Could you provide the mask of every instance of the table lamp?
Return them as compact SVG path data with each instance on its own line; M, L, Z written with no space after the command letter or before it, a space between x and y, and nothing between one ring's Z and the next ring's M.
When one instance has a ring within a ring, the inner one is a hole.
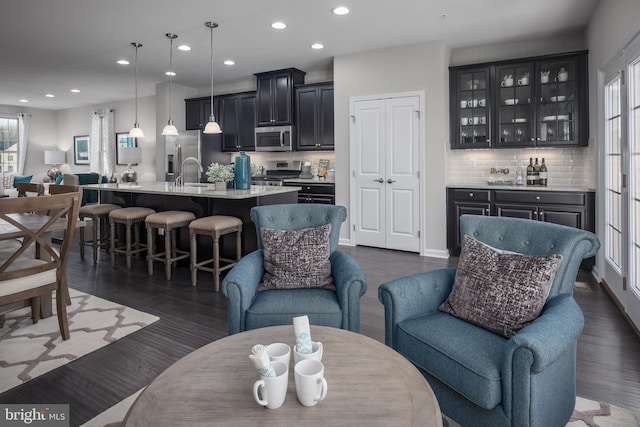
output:
M53 166L47 171L47 176L52 180L50 181L55 181L56 179L61 173L57 166L65 163L65 152L57 150L45 150L44 155L44 160L45 164L49 164Z
M141 149L138 147L119 147L119 158L122 163L127 163L128 165L125 171L122 173L121 182L132 183L137 182L137 173L132 167L133 164L137 164L141 162Z

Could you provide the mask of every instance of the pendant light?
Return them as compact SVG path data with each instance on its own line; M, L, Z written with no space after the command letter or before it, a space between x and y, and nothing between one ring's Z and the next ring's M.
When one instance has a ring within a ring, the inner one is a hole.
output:
M173 40L179 36L171 33L166 33L166 37L170 39L170 55L169 78L169 87L168 91L169 107L169 117L167 125L163 129L160 135L171 136L178 136L178 132L176 127L175 127L171 118L171 91L173 71L172 66L172 58L173 44Z
M205 22L205 26L210 29L211 37L211 99L211 107L209 121L206 125L202 133L209 134L220 134L222 131L219 125L215 120L213 102L214 85L213 84L213 69L214 65L213 58L213 30L218 27L218 24L214 22Z
M135 49L135 120L133 128L129 131L129 136L133 138L144 138L144 134L142 130L139 126L138 119L138 48L142 47L142 44L135 42L130 43Z

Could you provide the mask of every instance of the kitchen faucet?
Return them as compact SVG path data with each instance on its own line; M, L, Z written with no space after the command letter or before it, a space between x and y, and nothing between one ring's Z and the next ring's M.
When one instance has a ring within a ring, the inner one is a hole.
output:
M192 161L196 162L198 166L200 174L204 171L200 162L197 158L193 157L188 157L183 160L181 165L180 168L180 172L178 176L175 180L174 185L179 185L184 186L184 166L187 162Z

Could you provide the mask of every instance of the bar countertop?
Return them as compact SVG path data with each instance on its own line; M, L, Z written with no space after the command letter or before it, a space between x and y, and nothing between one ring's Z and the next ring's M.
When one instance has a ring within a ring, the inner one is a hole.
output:
M176 186L166 182L148 182L133 184L126 183L112 184L93 184L81 186L85 189L94 189L102 191L123 192L150 194L201 197L220 199L247 199L299 191L302 187L286 186L252 186L247 190L237 190L233 189L219 190L215 190L214 184L198 183L188 183L183 186Z

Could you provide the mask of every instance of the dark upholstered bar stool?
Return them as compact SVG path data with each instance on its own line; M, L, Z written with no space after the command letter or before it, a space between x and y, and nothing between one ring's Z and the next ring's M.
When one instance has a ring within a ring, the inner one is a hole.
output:
M109 213L110 231L110 242L111 260L112 266L115 266L115 257L116 253L124 253L126 257L127 270L131 270L131 258L134 254L137 256L147 249L147 245L140 243L140 225L148 215L155 213L153 209L141 207L127 207L114 210ZM125 226L125 244L116 246L116 224L121 224ZM135 249L132 249L131 234L131 227L134 226L135 240Z
M109 243L107 221L111 211L122 208L118 205L114 204L91 204L80 207L79 211L79 219L83 220L86 218L90 218L92 222L92 240L85 240L85 227L81 227L79 236L80 254L81 259L84 260L85 256L85 246L91 246L93 254L93 262L97 264L97 254L99 248L109 249ZM102 234L98 237L98 228Z
M195 215L191 212L171 210L155 213L146 217L145 221L147 233L147 239L148 249L147 253L148 269L149 276L153 274L153 261L163 261L165 264L165 273L167 281L171 279L171 265L181 259L189 257L189 252L177 249L176 238L176 229L187 226L195 219ZM155 246L155 229L163 230L164 236L165 250L161 253L154 254Z
M192 285L196 287L197 275L197 270L202 270L212 272L214 280L214 289L217 293L220 288L220 272L228 269L234 266L241 258L241 244L242 222L239 218L230 216L217 215L197 219L191 222L189 226L190 243L191 251L191 260L190 264L192 281ZM236 260L230 259L220 258L219 247L219 240L222 236L231 233L236 233ZM198 234L211 236L213 240L213 258L197 262L197 243L196 239ZM220 268L220 260L229 263ZM206 266L213 263L213 268Z

